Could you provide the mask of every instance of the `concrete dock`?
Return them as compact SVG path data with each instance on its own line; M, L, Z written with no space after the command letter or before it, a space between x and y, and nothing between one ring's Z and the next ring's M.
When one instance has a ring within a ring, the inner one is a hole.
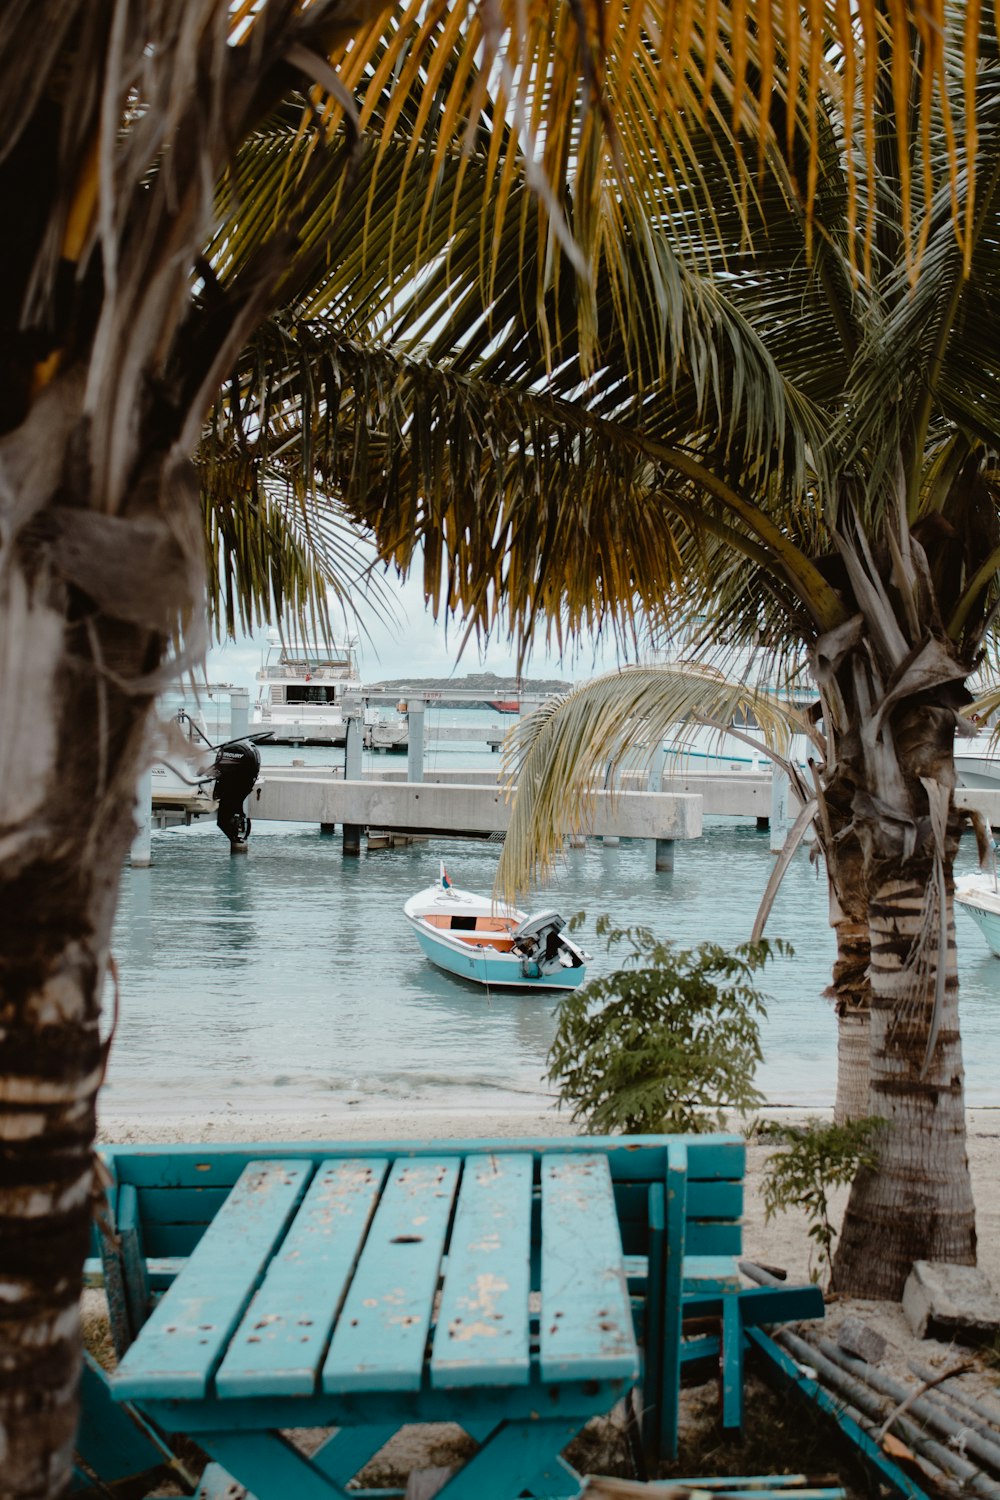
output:
M461 833L483 835L507 831L512 805L498 785L461 782L362 780L348 781L310 769L308 774L269 767L249 798L248 810L252 819L311 822L322 825L343 825L442 835ZM702 802L699 796L687 793L630 791L617 793L597 792L587 831L598 836L673 840L699 838L702 828Z

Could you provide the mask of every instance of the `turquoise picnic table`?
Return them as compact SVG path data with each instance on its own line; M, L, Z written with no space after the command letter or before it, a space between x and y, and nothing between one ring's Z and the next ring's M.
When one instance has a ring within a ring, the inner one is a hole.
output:
M351 1154L320 1160L295 1152L249 1161L121 1360L111 1386L116 1400L134 1402L164 1431L184 1431L260 1500L331 1500L404 1423L456 1420L479 1442L479 1450L445 1486L446 1500L575 1494L580 1480L559 1454L592 1416L608 1412L640 1376L640 1362L608 1156L600 1151L546 1151L535 1187L530 1151L445 1148L415 1158ZM337 1428L309 1457L288 1440L288 1428Z

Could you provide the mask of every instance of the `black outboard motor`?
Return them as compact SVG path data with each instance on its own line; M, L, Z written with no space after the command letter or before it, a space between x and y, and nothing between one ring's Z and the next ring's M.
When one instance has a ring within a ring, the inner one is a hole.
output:
M214 794L218 802L217 825L230 841L232 852L245 852L252 824L244 809L244 805L258 778L261 763L259 751L254 743L247 738L229 742L219 747L213 769L215 780Z

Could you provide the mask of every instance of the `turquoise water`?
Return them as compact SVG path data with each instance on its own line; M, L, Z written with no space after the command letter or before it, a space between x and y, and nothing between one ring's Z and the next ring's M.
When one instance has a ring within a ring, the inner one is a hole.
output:
M339 840L309 826L256 823L247 858L233 858L214 824L155 833L152 869L124 869L113 946L120 978L120 1016L104 1098L108 1113L184 1108L196 1113L219 1107L297 1109L311 1106L523 1108L545 1104L549 1091L543 1075L558 1000L539 994L492 996L438 971L424 959L400 911L405 898L435 879L440 858L459 887L488 891L496 868L498 845L468 840L439 840L342 859ZM677 845L674 873L654 873L652 845L638 840L606 848L597 840L567 854L545 890L523 905L587 911L583 943L593 954L592 976L614 966L594 935L593 919L603 911L624 925L642 923L686 946L708 938L729 945L746 939L773 863L767 836L747 820L708 819L702 839ZM770 998L758 1084L773 1102L817 1107L832 1103L835 1083L835 1021L822 993L834 958L824 878L803 849L793 860L768 926L768 935L792 941L796 956L771 963L761 981ZM963 1032L969 1104L1000 1104L1000 961L991 956L970 918L957 915ZM465 745L428 752L428 765L491 763ZM337 760L337 751L274 751L269 759ZM974 864L971 840L962 867Z

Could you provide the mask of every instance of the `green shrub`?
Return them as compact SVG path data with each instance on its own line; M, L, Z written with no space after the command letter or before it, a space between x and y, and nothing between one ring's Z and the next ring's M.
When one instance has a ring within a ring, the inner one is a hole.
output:
M793 1207L802 1208L809 1221L808 1234L817 1246L819 1264L815 1268L810 1264L811 1279L819 1281L825 1269L829 1276L828 1287L833 1286L832 1249L836 1232L830 1220L828 1197L833 1188L850 1184L861 1167L875 1168L877 1161L877 1151L872 1137L885 1122L876 1116L839 1125L828 1124L814 1117L800 1127L770 1122L761 1126L761 1134L783 1146L783 1150L770 1156L765 1164L764 1183L765 1218L769 1222L777 1212Z
M764 998L750 983L754 974L773 954L793 951L781 942L745 944L732 951L708 942L686 951L655 937L646 927L614 928L606 915L597 920L597 935L606 937L609 951L620 945L628 948L621 968L568 994L559 1004L556 1034L549 1055L548 1078L555 1084L561 1104L571 1106L572 1118L597 1133L696 1132L718 1127L727 1111L748 1112L763 1102L752 1081L761 1058L759 1018L765 1014Z

